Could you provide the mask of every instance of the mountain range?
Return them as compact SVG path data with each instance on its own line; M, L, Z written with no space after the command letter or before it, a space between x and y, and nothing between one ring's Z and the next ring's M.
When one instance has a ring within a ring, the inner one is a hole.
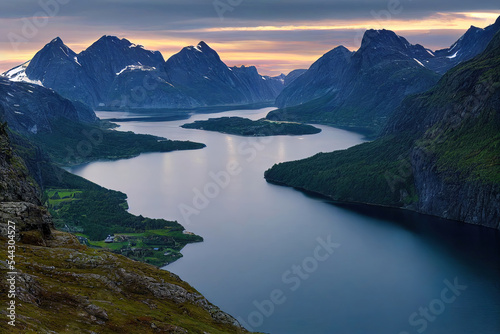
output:
M423 93L407 97L392 115L379 138L374 141L353 147L347 150L320 154L304 160L276 165L266 172L266 180L324 195L336 201L362 203L405 208L432 215L500 229L500 31L494 37L485 50L473 59L460 64L447 72L433 88Z
M369 30L365 32L360 48L355 52L351 52L346 47L340 46L327 53L318 60L304 73L286 87L277 98L276 105L281 108L268 114L268 119L320 123L357 130L370 135L378 135L385 125L391 114L406 96L423 92L434 86L442 75L455 66L474 57L483 51L496 33L500 30L500 16L494 24L484 29L472 27L456 42L449 48L436 51L432 51L418 44L413 45L404 38L389 30Z
M111 36L104 36L78 55L64 44L60 38L56 38L42 48L30 61L6 72L2 75L14 81L25 81L53 89L66 98L84 103L94 108L189 108L219 105L238 105L265 102L273 102L285 85L283 76L275 77L261 76L255 67L229 67L222 61L217 53L204 42L200 42L197 46L187 46L164 62L161 52L148 50L127 40Z
M186 47L165 61L160 52L147 50L124 39L105 35L85 50L77 54L64 44L60 38L56 38L41 49L31 60L2 74L12 81L25 81L53 89L67 99L84 103L95 109L142 108L193 108L209 106L240 105L274 101L279 108L268 115L267 119L327 124L359 131L371 136L377 136L386 124L387 120L406 96L423 92L434 86L445 72L482 52L493 36L500 28L500 17L494 24L483 29L473 26L449 48L433 51L419 44L413 45L404 38L389 30L369 30L364 33L360 49L353 52L342 46L337 47L320 58L307 70L297 70L275 77L261 76L254 66L228 67L214 50L204 42Z

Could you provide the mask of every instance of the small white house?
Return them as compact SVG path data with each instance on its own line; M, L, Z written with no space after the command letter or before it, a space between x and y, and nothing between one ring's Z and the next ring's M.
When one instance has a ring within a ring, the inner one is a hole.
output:
M109 236L105 239L105 243L113 243L114 241L114 236L110 235L107 235Z

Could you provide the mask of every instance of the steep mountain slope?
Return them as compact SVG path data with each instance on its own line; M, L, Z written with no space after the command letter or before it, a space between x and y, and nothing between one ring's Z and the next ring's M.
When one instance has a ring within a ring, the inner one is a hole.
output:
M26 68L26 76L32 80L38 80L44 86L55 90L66 98L77 101L81 101L90 105L95 106L106 102L108 90L116 75L127 66L153 66L161 67L165 61L160 53L146 50L141 46L137 46L124 39L111 36L104 36L78 55L65 45L60 38L54 39L35 55Z
M29 63L32 61L28 61L11 69L1 74L1 76L6 78L14 82L23 82L32 83L40 86L42 85L41 81L37 80L32 80L28 78L26 74L26 70L29 65Z
M300 75L296 79L289 83L282 93L277 98L276 103L278 107L292 106L321 97L333 91L339 90L343 86L343 82L349 80L350 73L346 73L350 63L351 59L353 53L341 45L340 47L334 49L323 56L310 67L310 69Z
M198 101L204 106L232 104L248 104L266 101L274 101L284 83L261 76L254 67L238 67L228 68L220 58L216 51L209 47L203 40L196 46L185 47L178 53L169 58L166 63L165 68L169 81L176 87L181 87L182 91Z
M384 131L383 136L373 142L360 145L347 150L317 155L305 160L277 165L266 172L266 180L320 193L336 200L403 207L425 213L500 229L500 33L497 33L484 52L472 60L456 67L447 73L434 88L425 93L407 98L397 110Z
M159 68L163 65L164 61L163 57L160 52L156 52L145 50L142 46L133 44L130 41L112 36L104 36L78 55L78 58L88 77L92 78L94 85L94 89L99 100L92 104L97 105L107 102L109 88L118 73L128 66L149 67Z
M172 141L157 137L109 130L106 125L100 122L92 109L80 102L72 102L62 97L54 91L35 84L9 81L5 78L0 78L0 121L7 122L12 130L26 136L37 144L43 147L55 162L66 165L82 163L100 159L117 159L134 157L144 152L167 152L177 150L204 148L203 144L190 142Z
M440 76L426 68L414 59L414 48L405 39L388 30L368 30L364 35L361 47L357 52L353 53L341 46L331 51L314 63L309 70L298 78L284 90L277 99L277 105L282 108L268 114L268 119L325 123L337 126L362 130L372 135L378 133L395 107L408 95L424 91L436 83Z
M11 267L3 260L0 265L4 272L15 271L16 299L8 299L10 287L5 278L0 284L0 301L7 306L11 300L15 300L15 327L8 324L7 312L2 310L6 320L0 323L1 331L7 333L81 333L89 332L110 333L204 333L247 333L232 317L210 303L193 288L169 272L105 251L93 250L81 245L74 236L53 230L52 220L45 208L40 205L39 192L22 161L12 150L5 126L0 126L0 242L7 246L7 240L16 240L15 264ZM8 226L15 222L16 232L12 238L8 237ZM3 259L8 259L7 247L2 247L0 254Z
M52 222L46 208L42 207L40 199L40 190L35 181L31 176L23 160L13 151L7 132L6 123L0 126L0 229L2 236L6 236L8 228L7 226L8 220L15 221L18 233L24 230L29 230L44 237L50 237L51 233ZM7 247L3 247L5 252Z
M82 66L78 59L78 55L65 45L61 39L57 37L41 49L29 63L25 71L25 75L31 80L40 82L43 86L54 89L60 94L65 97L75 101L92 101L93 103L99 99L98 92L94 87L95 83Z
M305 69L299 69L291 71L288 75L285 76L285 82L284 80L285 87L289 86L292 82L303 74L307 72L307 70Z
M412 45L405 39L388 30L369 30L365 33L360 49L354 53L349 53L344 47L339 47L329 52L312 65L308 71L284 89L277 99L277 106L282 109L271 112L267 118L277 120L288 120L323 123L362 131L370 135L378 135L393 111L406 96L427 90L436 83L440 75L454 66L471 58L482 52L495 33L500 30L500 17L495 24L483 29L473 27L458 41L451 48L433 52L420 45ZM339 50L343 50L343 57L339 57Z
M93 123L97 122L97 118L94 112L88 107L80 103L74 103L62 97L54 91L47 89L38 85L21 82L14 82L10 81L5 78L0 77L0 104L3 108L0 112L0 119L7 121L10 127L16 131L27 134L36 134L39 132L51 132L53 129L53 122L58 119L62 118L77 123Z
M217 53L204 42L200 42L197 46L191 46L183 48L180 52L174 55L167 60L165 67L169 80L174 86L181 86L187 95L192 96L197 96L197 100L204 105L235 104L246 99L245 95L237 89L239 82L236 76L222 61Z
M262 76L258 73L256 66L244 66L236 67L236 66L229 69L235 74L239 81L240 89L246 91L247 98L253 103L261 101L274 101L275 99L284 88L284 82L281 76L276 77Z
M118 72L110 86L105 104L106 108L118 109L123 108L193 108L202 106L202 103L195 98L186 94L183 87L175 86L169 82L168 74L164 71L163 66L159 68L142 66L129 66Z

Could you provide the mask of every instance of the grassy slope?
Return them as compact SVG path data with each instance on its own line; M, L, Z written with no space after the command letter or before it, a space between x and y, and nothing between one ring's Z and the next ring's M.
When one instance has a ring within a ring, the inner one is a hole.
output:
M453 99L459 100L458 104L466 112L465 117L475 117L472 122L465 121L460 124L446 127L447 119L439 122L423 136L431 139L417 141L416 145L424 149L437 157L436 166L439 172L448 174L453 178L457 178L461 181L478 182L489 184L500 184L500 102L498 97L500 90L500 44L495 48L491 45L489 51L476 59L456 68L446 77L447 81L442 82L440 88L444 90L445 86L454 86L451 78L456 77L455 81L462 82L474 77L474 84L471 88L472 94L467 95L467 91L451 89L445 94L436 96L434 102L444 104ZM430 135L436 128L443 131L438 137ZM500 40L500 35L497 34L497 45ZM478 104L481 110L474 110Z
M16 268L18 272L16 306L17 322L15 327L8 326L5 315L0 323L0 332L9 333L112 333L211 333L215 334L248 332L229 324L216 321L219 310L210 304L204 309L198 302L184 301L179 297L184 293L190 293L201 302L205 299L190 286L171 273L106 251L94 250L78 244L74 237L62 232L55 232L56 240L52 240L53 247L36 246L18 243L16 262ZM0 285L0 299L2 306L7 304L7 286L3 279ZM4 260L7 255L5 246L0 251L0 255ZM3 245L7 240L0 238Z
M438 171L449 175L450 181L473 182L479 182L487 184L500 184L500 125L493 120L485 118L473 126L464 126L456 131L450 131L442 135L445 139L436 139L433 141L420 141L416 144L438 158L436 162L436 166ZM434 143L439 140L439 143Z

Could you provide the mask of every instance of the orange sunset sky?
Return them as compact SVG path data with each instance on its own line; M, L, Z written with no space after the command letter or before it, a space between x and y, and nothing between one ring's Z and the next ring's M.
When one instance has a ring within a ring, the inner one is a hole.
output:
M294 69L307 68L324 53L341 44L354 51L359 47L363 33L367 29L389 29L408 39L412 43L418 43L433 50L448 47L462 35L472 25L483 28L494 23L500 14L500 10L493 10L495 2L481 1L467 5L450 1L449 8L441 4L434 12L430 4L424 9L414 5L415 1L330 1L241 1L219 2L224 6L218 8L216 2L198 0L168 1L148 0L144 1L126 0L89 1L85 6L75 0L58 0L34 1L20 0L7 4L3 0L0 5L0 73L32 58L35 53L51 40L58 36L77 53L83 50L103 35L115 35L141 45L148 49L161 51L165 59L179 51L182 47L195 44L203 40L218 52L227 65L256 65L261 74L270 75L286 74Z

